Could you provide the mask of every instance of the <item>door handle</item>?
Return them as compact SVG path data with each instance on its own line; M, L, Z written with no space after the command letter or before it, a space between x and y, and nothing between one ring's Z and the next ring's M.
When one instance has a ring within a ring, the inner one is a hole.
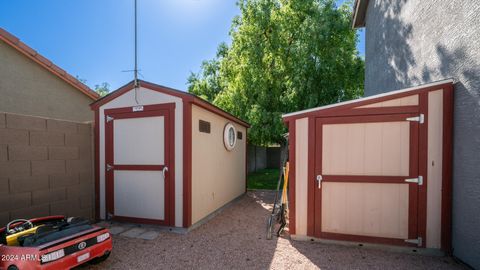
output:
M166 178L166 172L168 172L168 167L166 166L164 166L163 170L162 168L162 173L165 181Z
M323 179L324 178L320 175L317 175L316 178L316 180L318 184L318 189L322 188L321 187L321 183Z

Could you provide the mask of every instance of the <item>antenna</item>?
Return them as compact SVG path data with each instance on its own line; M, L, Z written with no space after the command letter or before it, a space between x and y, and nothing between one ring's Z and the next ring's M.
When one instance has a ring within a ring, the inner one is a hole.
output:
M138 81L138 77L137 52L137 0L134 0L134 71L134 88L135 100L138 105L139 103L137 99L137 90L139 86Z

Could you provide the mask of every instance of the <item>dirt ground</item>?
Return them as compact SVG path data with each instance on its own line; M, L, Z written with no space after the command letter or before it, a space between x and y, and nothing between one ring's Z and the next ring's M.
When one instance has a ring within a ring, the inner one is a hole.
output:
M161 232L159 237L154 240L133 239L120 236L113 236L114 249L109 259L99 265L80 267L84 269L465 269L450 257L433 257L422 255L371 249L367 248L310 242L293 241L289 239L288 235L270 240L265 239L265 223L272 205L273 197L271 192L254 191L249 192L242 198L228 207L217 216L201 226L186 234L179 234L168 232Z

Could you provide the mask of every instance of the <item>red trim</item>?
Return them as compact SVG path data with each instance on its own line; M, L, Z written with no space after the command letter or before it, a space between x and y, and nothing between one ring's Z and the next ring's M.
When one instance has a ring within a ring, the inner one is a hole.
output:
M394 184L405 183L405 178L409 178L411 176L415 176L415 174L410 173L409 175L403 176L380 176L372 175L374 176L366 175L322 175L323 177L322 182L340 182L361 183L367 182L372 183L381 183Z
M99 145L100 141L100 137L99 124L100 120L99 113L99 109L95 110L95 121L94 125L95 143L94 147L95 155L95 162L94 166L95 172L95 218L97 221L100 220L100 171L99 167L100 163Z
M0 26L0 39L18 51L50 72L87 96L93 100L97 100L100 96L94 91L74 77L56 65L46 58L41 55L36 51L21 41L16 37L2 28Z
M132 112L132 107L120 108L105 110L105 164L113 164L113 169L109 171L105 171L106 179L106 191L105 195L106 201L107 213L115 214L114 199L114 170L161 170L164 166L168 166L169 168L165 182L164 207L165 207L165 220L156 220L128 217L119 217L114 215L114 220L126 221L130 221L142 223L151 223L165 225L174 225L175 221L175 153L174 149L175 145L175 124L174 113L175 103L170 103L166 104L150 105L143 106L143 111L136 112ZM116 119L147 117L152 117L155 116L165 116L165 163L164 165L128 165L124 164L118 165L114 164L113 155L113 147L114 143L113 124ZM115 120L108 122L106 121L107 116L111 116Z
M425 247L427 240L426 235L426 231L427 201L428 175L427 171L428 155L428 97L428 92L422 92L419 97L419 101L420 113L424 115L424 123L420 125L419 130L419 149L418 164L419 175L423 175L423 185L418 186L418 237L422 237L422 247ZM440 89L439 86L436 90Z
M307 171L308 169L307 186L307 235L314 235L314 226L315 208L309 206L314 206L315 200L315 155L316 143L315 134L316 136L315 127L315 117L309 117L308 122L308 145L311 147L308 147L308 164Z
M229 113L206 101L192 94L163 86L140 80L139 81L139 85L142 87L162 93L173 96L178 97L182 99L184 103L193 103L207 110L224 117L236 123L246 127L251 127L248 123L236 117ZM98 100L90 105L93 110L97 109L104 104L124 94L133 89L133 81L122 87L108 95Z
M453 147L453 137L452 139L453 131L453 85L450 85L443 90L443 155L442 168L443 170L442 193L441 232L441 245L443 250L450 254L452 253L451 237L452 225L452 169Z
M284 117L282 121L287 122L296 119L312 116L320 117L327 116L331 116L335 113L346 111L343 113L347 113L346 110L351 109L362 106L376 103L403 97L424 93L431 91L437 90L444 89L452 85L449 81L448 83L441 84L427 87L405 92L389 95L379 97L367 100L362 100L330 108L316 110L316 111L305 112L300 114L294 115L288 117ZM383 110L390 107L384 107L382 108L369 108L367 109ZM407 108L407 110L411 110L413 106L397 106ZM358 108L354 110L360 110Z
M416 247L416 245L407 243L402 239L389 238L379 237L375 237L359 235L350 235L333 233L323 232L320 235L321 238L328 239L344 241L357 242L365 242L377 244L381 244L401 246L407 246Z
M383 115L377 115L355 116L330 117L320 118L323 124L331 124L360 123L384 122L388 122L405 121L409 117L419 116L418 114L408 113L403 114Z
M289 136L289 191L288 189L290 199L289 200L289 234L294 235L296 231L295 208L296 201L295 192L296 181L295 177L295 173L296 169L295 162L296 157L295 152L295 146L296 142L295 140L296 136L296 132L295 128L296 124L295 121L288 122Z
M315 123L315 142L309 142L315 144L315 151L314 158L315 156L314 165L315 175L322 175L322 153L323 143L315 143L323 141L323 124L321 118L316 118ZM322 203L322 190L313 185L314 191L314 200L313 205L307 205L308 209L313 208L314 216L313 224L314 228L313 236L320 238L321 236L322 212L321 201ZM316 179L313 180L316 181Z
M191 226L192 214L192 190L191 186L192 170L192 102L184 102L183 105L183 175L183 227L187 228Z

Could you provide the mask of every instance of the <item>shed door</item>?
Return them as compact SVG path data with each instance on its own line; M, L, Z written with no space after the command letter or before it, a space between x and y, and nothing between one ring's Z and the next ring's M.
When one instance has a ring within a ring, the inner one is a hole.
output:
M170 225L170 215L173 211L171 201L173 197L173 165L171 161L171 155L173 151L173 116L168 109L158 109L154 106L149 106L145 108L141 107L142 111L133 112L131 108L115 109L105 113L106 117L106 184L107 212L109 217L118 220L146 223L152 223Z
M317 118L315 134L315 175L318 179L314 186L315 190L314 233L316 237L341 240L403 245L410 245L408 239L417 239L417 202L418 184L414 183L418 177L418 122L406 120L417 115L397 114L393 115Z

